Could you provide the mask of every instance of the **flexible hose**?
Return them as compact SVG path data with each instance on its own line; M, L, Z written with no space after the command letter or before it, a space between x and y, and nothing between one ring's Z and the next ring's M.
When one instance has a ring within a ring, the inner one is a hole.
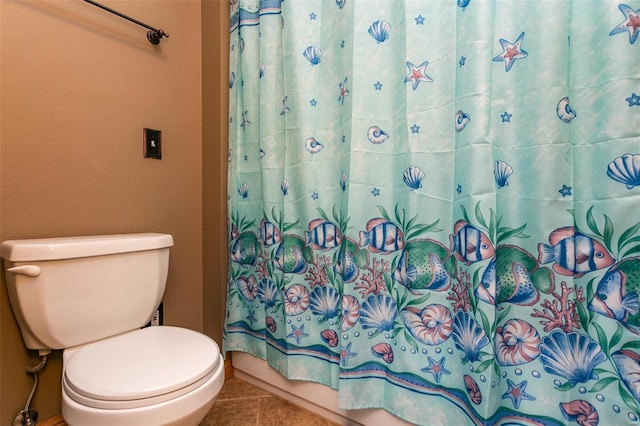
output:
M47 359L46 355L42 355L42 360L37 366L31 367L26 366L26 371L34 375L34 384L30 394L29 395L25 405L24 412L27 413L29 412L29 408L31 404L32 399L35 394L38 384L38 374L44 367L46 365Z

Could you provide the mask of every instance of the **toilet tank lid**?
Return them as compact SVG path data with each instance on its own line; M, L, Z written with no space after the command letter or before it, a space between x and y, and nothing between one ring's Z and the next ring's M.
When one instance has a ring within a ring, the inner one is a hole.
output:
M124 234L70 237L12 240L5 241L0 244L0 256L8 261L19 262L40 261L68 259L149 250L165 248L173 245L172 235L159 233L139 233L137 234Z

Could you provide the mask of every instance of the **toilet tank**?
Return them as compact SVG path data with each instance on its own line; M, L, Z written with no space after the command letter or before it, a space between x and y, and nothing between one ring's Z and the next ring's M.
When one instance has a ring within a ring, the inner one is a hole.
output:
M151 319L161 300L165 289L169 260L169 249L173 244L172 235L155 233L129 234L17 240L4 241L0 246L0 255L4 260L5 277L11 305L27 348L32 349L62 349L97 340L141 327Z

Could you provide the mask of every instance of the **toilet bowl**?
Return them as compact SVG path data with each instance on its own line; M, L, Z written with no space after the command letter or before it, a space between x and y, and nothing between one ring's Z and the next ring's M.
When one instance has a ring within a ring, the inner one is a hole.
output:
M7 289L12 307L27 348L47 353L55 349L63 349L62 414L68 426L166 426L170 425L197 426L206 415L221 389L224 379L224 361L217 344L208 336L189 329L170 326L143 327L151 318L164 294L172 236L165 234L125 234L109 236L74 237L6 241L0 245L0 254L5 260Z

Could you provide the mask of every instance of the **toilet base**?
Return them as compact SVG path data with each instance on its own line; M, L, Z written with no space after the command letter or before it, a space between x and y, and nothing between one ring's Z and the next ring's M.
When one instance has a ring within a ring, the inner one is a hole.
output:
M220 391L224 382L224 361L220 355L220 361L218 365L218 370L206 383L194 390L177 398L157 404L139 408L118 410L102 409L84 406L71 399L63 389L62 396L62 414L68 426L136 426L143 425L166 426L197 426L207 414Z

